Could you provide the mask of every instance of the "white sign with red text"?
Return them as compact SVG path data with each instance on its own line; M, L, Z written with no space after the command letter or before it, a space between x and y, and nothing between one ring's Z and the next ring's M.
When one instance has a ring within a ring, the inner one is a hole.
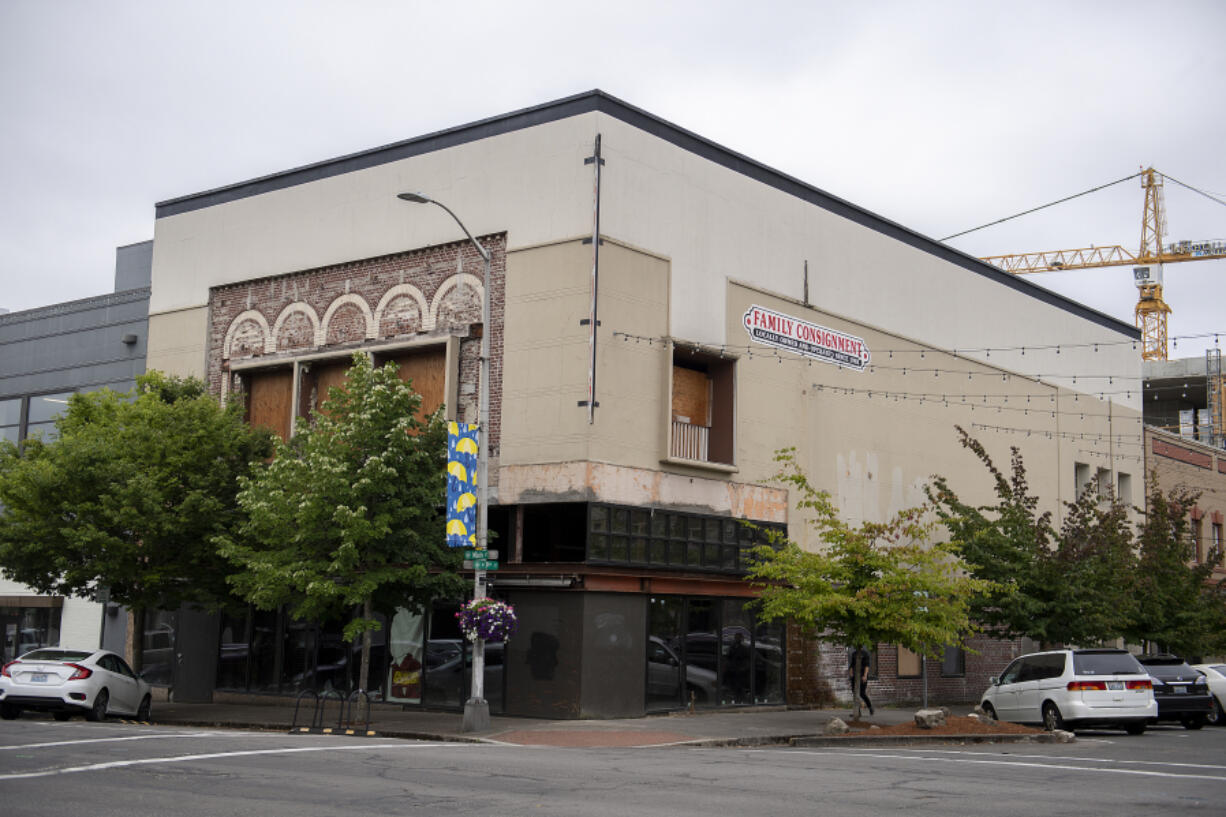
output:
M743 323L750 337L759 343L843 367L862 371L868 366L870 359L869 349L862 339L753 304L743 316Z

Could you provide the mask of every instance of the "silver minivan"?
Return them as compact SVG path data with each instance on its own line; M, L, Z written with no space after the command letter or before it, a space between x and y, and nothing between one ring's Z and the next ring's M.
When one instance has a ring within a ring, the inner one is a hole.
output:
M1003 721L1043 725L1048 730L1103 726L1125 729L1129 734L1143 734L1147 724L1157 717L1158 711L1149 674L1131 653L1122 649L1062 649L1025 655L1010 663L1000 677L992 679L981 700L981 707L989 715Z

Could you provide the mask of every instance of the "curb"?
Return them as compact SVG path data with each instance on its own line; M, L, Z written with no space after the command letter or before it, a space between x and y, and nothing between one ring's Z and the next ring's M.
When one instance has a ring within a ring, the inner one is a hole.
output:
M977 733L973 734L919 736L921 735L872 737L868 736L809 736L794 738L788 742L793 746L806 748L863 747L888 747L947 744L1044 743L1053 742L1046 733L1034 734L1018 734L1008 733L986 734Z

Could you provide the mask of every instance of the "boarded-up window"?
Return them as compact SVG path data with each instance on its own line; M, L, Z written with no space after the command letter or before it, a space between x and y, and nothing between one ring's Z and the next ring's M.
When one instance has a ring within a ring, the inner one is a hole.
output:
M920 655L900 645L898 647L897 670L897 674L899 678L916 677L922 676L922 659Z
M348 358L333 362L327 361L316 361L303 368L301 376L301 389L300 414L304 415L321 412L323 404L329 399L329 390L333 387L344 387L350 362Z
M711 381L706 372L674 365L673 376L672 415L674 421L703 426L710 426Z
M289 438L290 431L291 401L293 374L291 369L277 369L248 373L243 375L248 422L254 427L268 428L284 440Z
M423 397L418 418L423 419L431 414L445 403L446 369L446 346L439 345L409 352L403 352L378 359L379 366L389 361L396 364L401 379L410 382L414 390Z
M672 375L670 457L733 465L735 449L735 360L686 349L677 351L674 356Z

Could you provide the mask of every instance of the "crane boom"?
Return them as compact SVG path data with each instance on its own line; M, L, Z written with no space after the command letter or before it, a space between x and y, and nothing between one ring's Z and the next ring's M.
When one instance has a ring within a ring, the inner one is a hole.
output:
M1043 272L1116 266L1141 267L1133 272L1140 296L1135 312L1136 325L1142 332L1142 357L1146 360L1167 360L1167 317L1172 311L1162 298L1161 265L1168 263L1207 260L1226 259L1226 241L1179 242L1163 246L1162 242L1166 227L1162 176L1151 167L1141 172L1145 198L1139 251L1134 253L1119 245L1101 246L1051 251L988 256L980 259L1007 272L1020 275ZM1157 266L1156 274L1145 268L1149 265Z

